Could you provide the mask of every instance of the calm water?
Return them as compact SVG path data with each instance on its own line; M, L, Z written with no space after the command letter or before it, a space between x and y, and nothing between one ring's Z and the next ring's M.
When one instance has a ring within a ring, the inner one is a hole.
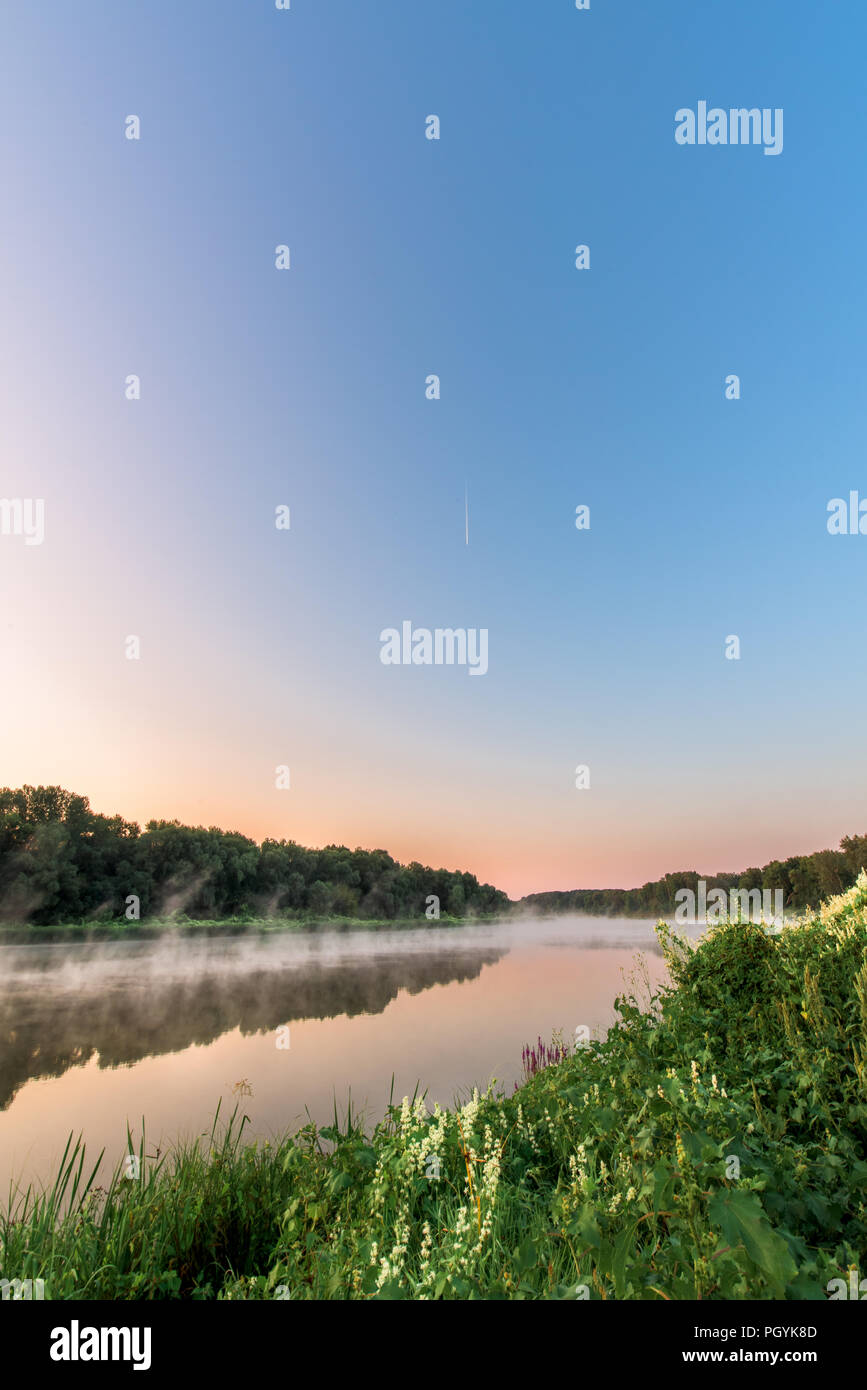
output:
M564 918L476 927L385 932L326 932L247 939L0 948L0 1200L13 1183L51 1178L70 1132L82 1132L92 1159L106 1148L104 1177L126 1149L127 1123L137 1146L144 1116L148 1154L179 1136L208 1131L219 1100L225 1113L239 1100L253 1133L268 1138L311 1117L323 1123L352 1096L353 1107L378 1120L387 1104L393 1076L396 1100L419 1087L444 1105L494 1077L508 1091L520 1076L522 1045L560 1029L569 1037L580 1024L602 1034L614 1018L613 1000L633 974L640 951L652 982L661 981L665 971L650 922ZM290 1046L277 1048L278 1029L287 1025Z

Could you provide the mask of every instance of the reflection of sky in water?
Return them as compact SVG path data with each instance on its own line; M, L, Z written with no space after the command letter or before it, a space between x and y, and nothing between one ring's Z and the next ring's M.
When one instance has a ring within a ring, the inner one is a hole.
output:
M269 1134L305 1121L305 1106L320 1122L329 1116L335 1096L342 1107L350 1093L376 1119L387 1102L393 1073L397 1099L420 1083L432 1099L448 1104L457 1092L497 1077L509 1089L519 1074L522 1044L585 1024L597 1035L614 1020L613 1001L633 971L638 950L653 981L662 979L663 967L651 923L560 918L467 927L378 932L280 934L266 937L4 948L0 953L0 1149L0 1181L34 1171L46 1178L70 1131L83 1131L90 1146L118 1155L127 1124L140 1127L142 1114L165 1139L206 1129L218 1101L234 1105L233 1083L246 1078L254 1095L243 1100L255 1134ZM276 1029L290 1024L291 1049L276 1049Z

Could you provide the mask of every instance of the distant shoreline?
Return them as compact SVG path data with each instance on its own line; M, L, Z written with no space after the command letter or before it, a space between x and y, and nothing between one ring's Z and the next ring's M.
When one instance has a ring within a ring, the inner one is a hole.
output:
M443 915L437 920L414 917L397 919L311 916L288 918L241 918L223 919L151 918L137 921L97 920L46 925L22 922L0 923L0 945L61 944L71 942L147 941L168 937L198 939L295 934L366 932L401 932L415 930L453 929L485 925L505 925L519 921L554 922L569 916L604 921L628 920L652 925L660 921L675 927L712 926L714 922L697 920L676 923L672 912L651 914L645 911L594 912L587 909L526 911L515 905L511 910L487 915L477 915L460 918ZM785 911L785 921L795 921L802 915L796 911Z
M25 923L0 923L0 945L47 944L75 941L108 941L156 939L165 936L197 938L331 931L335 932L454 928L506 921L510 913L454 919L443 914L437 921L420 918L385 919L315 916L291 918L200 920L181 918L153 918L136 921L103 920L46 925Z

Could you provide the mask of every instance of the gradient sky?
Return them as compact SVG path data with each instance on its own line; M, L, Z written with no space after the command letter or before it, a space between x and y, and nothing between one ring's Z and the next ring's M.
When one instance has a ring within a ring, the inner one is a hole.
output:
M510 891L637 884L678 867L718 872L824 847L866 827L864 597L867 536L829 536L827 501L867 487L867 307L863 3L594 0L588 13L563 0L375 0L295 0L287 13L262 0L34 5L15 0L1 14L0 496L45 498L45 543L0 535L1 782L60 783L133 820L163 817L302 841L385 847L399 858L470 870ZM407 619L417 626L488 628L491 669L480 679L459 668L382 666L379 633ZM706 98L710 105L784 108L784 152L676 145L674 112ZM591 270L574 269L576 244L591 245ZM141 375L142 400L124 399L127 374ZM425 400L427 374L441 375L442 400ZM725 400L726 374L741 376L742 399ZM573 526L578 503L591 505L591 531ZM591 790L574 789L576 764L590 765ZM277 504L291 506L291 531L275 530ZM742 639L741 661L723 658L729 633ZM276 765L291 766L291 790L275 790ZM292 270L274 269L279 243L291 246ZM141 117L141 141L124 138L126 115ZM125 659L126 635L141 637L141 660ZM424 139L428 114L440 115L441 140Z

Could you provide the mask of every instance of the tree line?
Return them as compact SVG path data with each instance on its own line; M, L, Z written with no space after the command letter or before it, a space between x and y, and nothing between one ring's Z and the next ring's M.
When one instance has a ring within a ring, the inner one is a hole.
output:
M739 873L700 874L694 870L671 873L634 889L582 889L531 894L521 900L523 906L543 912L569 912L596 915L652 917L673 915L677 906L675 894L685 887L697 894L699 879L706 883L708 893L715 888L722 888L727 895L733 889L782 889L785 907L795 909L817 907L820 901L842 892L852 886L861 870L867 869L867 835L843 837L839 850L823 850L807 855L772 861L761 868L751 868Z
M587 889L534 893L514 904L505 893L466 872L430 868L415 862L403 866L384 850L351 849L335 845L310 850L290 840L267 839L260 844L238 832L182 825L179 821L151 820L145 826L94 812L85 798L55 786L0 788L0 919L48 925L127 917L131 897L141 918L183 915L193 919L296 917L351 917L370 920L424 919L432 895L441 914L456 918L501 914L514 910L644 917L673 916L676 892L686 887L697 894L701 877L708 889L782 889L786 908L802 909L849 888L867 864L867 835L843 837L839 850L824 850L737 872L704 876L693 870L669 873L636 889Z
M384 850L351 849L334 845L312 850L289 840L267 839L260 844L239 833L181 825L180 821L150 820L144 830L119 816L104 816L90 809L89 799L55 786L0 788L0 915L4 920L48 925L127 917L132 897L142 918L181 914L194 919L330 916L385 920L424 918L429 897L436 896L440 913L457 918L503 912L511 906L507 895L469 873L399 863Z

